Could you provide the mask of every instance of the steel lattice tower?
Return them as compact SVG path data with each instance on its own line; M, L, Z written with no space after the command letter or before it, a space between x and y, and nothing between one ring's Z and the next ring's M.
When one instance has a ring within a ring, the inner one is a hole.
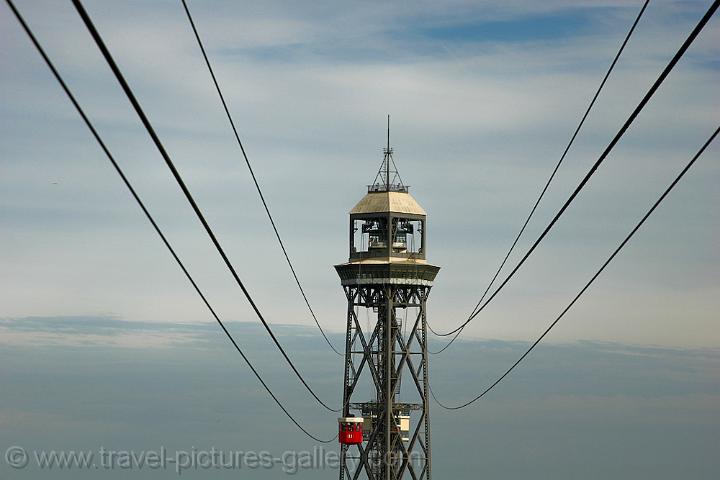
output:
M340 421L341 463L339 479L395 480L407 478L431 480L431 459L426 302L439 267L428 264L426 260L426 213L409 193L398 173L393 160L388 134L388 143L381 168L367 194L350 212L350 253L348 262L335 266L347 298L347 324L343 394L343 417ZM343 433L344 424L352 431L353 421L363 425L363 434L359 437Z

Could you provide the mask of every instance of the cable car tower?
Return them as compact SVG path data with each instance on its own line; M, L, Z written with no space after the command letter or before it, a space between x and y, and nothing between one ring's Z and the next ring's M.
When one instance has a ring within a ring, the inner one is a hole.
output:
M347 323L343 393L343 417L339 419L339 438L341 449L340 479L395 480L405 478L431 480L431 460L426 302L439 267L427 264L426 213L409 193L396 168L389 140L389 120L388 116L388 141L381 167L366 195L350 212L349 233L349 262L335 266L347 298Z

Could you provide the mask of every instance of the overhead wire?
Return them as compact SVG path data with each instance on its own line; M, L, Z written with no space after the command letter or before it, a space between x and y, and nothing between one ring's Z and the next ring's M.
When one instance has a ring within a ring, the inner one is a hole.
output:
M705 25L717 8L720 1L715 1L701 21L696 27L672 60L650 90L646 95L628 120L618 133L611 143L592 168L568 200L542 234L511 273L487 301L476 309L467 322L463 324L460 328L464 328L467 323L477 316L498 293L520 267L545 236L575 197L584 186L592 175L596 170L630 125L666 77L685 52L689 46ZM320 403L329 409L314 393L307 384L287 356L284 351L275 338L249 294L240 280L220 246L217 240L204 219L198 208L178 174L164 150L148 121L128 87L124 80L120 80L122 77L104 45L96 30L91 26L92 24L86 14L83 16L84 9L78 0L73 0L73 2L80 13L99 47L103 51L103 55L107 55L106 59L111 66L118 79L129 98L132 97L131 102L142 119L153 139L163 155L170 168L194 209L200 218L213 242L233 274L236 280L245 294L248 300L270 334L290 365L306 387ZM694 161L717 134L717 129L714 134L708 142L682 173L646 215L621 245L613 254L603 266L600 271L596 274L586 286L561 315L551 326L521 358L510 370L486 391L474 400L456 408L463 408L481 397L501 381L522 360L559 320L564 314L584 292L605 267L614 257L652 212L659 204L684 174L690 167ZM39 47L31 33L19 16L19 14L10 0L6 0L16 14L35 44ZM54 69L45 55L41 52L46 61L55 74L57 78L65 88L67 93L71 95L64 83ZM79 108L73 97L71 97L74 103L88 125L96 136L99 142L101 141L87 119ZM302 428L289 414L282 406L278 400L273 396L276 402L295 423L298 427ZM321 441L311 435L303 429L307 434L318 441ZM236 343L233 341L239 352L240 350ZM109 154L102 143L104 149L109 156ZM243 358L249 363L243 354ZM262 382L255 370L253 370ZM266 386L267 391L272 394ZM169 248L169 244L166 241L166 244ZM198 293L202 294L198 288ZM140 199L136 197L137 201ZM223 327L227 334L229 334ZM452 407L450 409L457 409ZM187 271L183 268L185 272Z
M87 127L118 174L136 202L192 286L241 357L268 394L294 425L306 435L317 442L326 443L331 443L334 439L325 440L317 437L304 428L287 409L270 388L223 323L192 276L189 272L145 205L97 131L41 45L15 5L12 0L6 0L6 2L27 35L78 113Z
M719 126L691 159L662 194L612 253L572 300L562 311L558 316L513 365L509 368L488 387L481 393L471 400L456 406L449 406L439 401L430 387L431 393L434 399L439 406L447 410L458 410L466 407L472 404L490 392L512 372L533 350L557 324L579 299L625 246L655 210L675 187L720 132Z
M71 0L118 82L134 109L172 174L222 259L246 298L258 318L289 366L308 392L312 395L319 404L329 411L338 412L342 409L335 409L326 404L313 390L291 360L262 314L225 252L182 178L151 124L100 35L82 4L80 0Z
M338 351L329 339L326 333L320 323L312 307L301 283L281 237L249 159L244 147L224 96L194 21L187 4L186 0L181 0L185 12L206 65L209 72L225 113L252 179L265 211L296 284L313 319L329 347L339 356L344 356L344 354Z
M720 5L720 0L715 0L685 40L647 92L602 153L575 189L540 235L500 285L484 303L464 322L460 326L444 335L449 335L457 332L462 329L481 313L506 285L542 241L557 222L607 157L612 150L652 97L709 21Z
M611 63L585 111L558 161L555 166L531 209L522 226L482 295L470 314L472 316L485 298L495 282L515 248L548 189L556 174L566 157L570 149L583 126L620 57L634 32L648 5L650 0L645 0L642 6ZM450 341L438 351L428 351L432 354L440 354L450 347L462 332L465 326L456 331L444 333L437 333L433 328L428 325L432 333L440 337L455 335Z

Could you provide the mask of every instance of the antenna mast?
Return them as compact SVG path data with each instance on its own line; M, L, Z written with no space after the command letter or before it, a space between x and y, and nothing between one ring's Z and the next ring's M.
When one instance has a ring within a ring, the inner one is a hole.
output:
M390 116L388 113L387 118L387 142L386 146L383 150L384 157L376 176L372 184L368 186L368 192L400 192L407 193L408 189L403 183L393 159L393 150L390 146Z
M390 151L390 116L388 113L387 120L387 145L385 162L386 168L386 186L388 191L390 191L390 157L389 159Z

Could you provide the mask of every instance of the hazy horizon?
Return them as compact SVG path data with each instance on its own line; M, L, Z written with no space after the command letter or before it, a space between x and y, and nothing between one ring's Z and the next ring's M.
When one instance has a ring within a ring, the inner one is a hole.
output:
M267 451L279 457L284 451L311 451L320 445L303 436L272 403L217 326L210 323L190 325L77 317L0 320L0 375L4 387L0 400L0 451L16 445L29 450L160 450L180 450ZM720 351L716 349L676 349L629 346L616 343L577 342L561 344L542 344L522 365L482 401L460 412L446 412L431 403L434 477L524 479L531 473L540 478L567 479L714 479L720 468L716 450L720 421ZM519 342L462 340L444 355L431 357L431 383L440 400L451 404L472 397L511 364L528 343ZM320 409L289 373L257 323L231 322L227 325L281 399L310 431L324 438L334 435L336 416ZM319 395L334 405L341 394L342 366L310 328L276 325L276 332ZM165 469L101 469L102 478L207 478L283 478L280 464L274 468L187 470L179 477L172 466ZM0 477L24 479L98 478L98 469L43 470L33 465L16 471L0 460ZM299 470L297 478L337 478L336 469ZM332 334L331 340L340 346L343 337ZM331 442L326 451L337 451L337 443Z

